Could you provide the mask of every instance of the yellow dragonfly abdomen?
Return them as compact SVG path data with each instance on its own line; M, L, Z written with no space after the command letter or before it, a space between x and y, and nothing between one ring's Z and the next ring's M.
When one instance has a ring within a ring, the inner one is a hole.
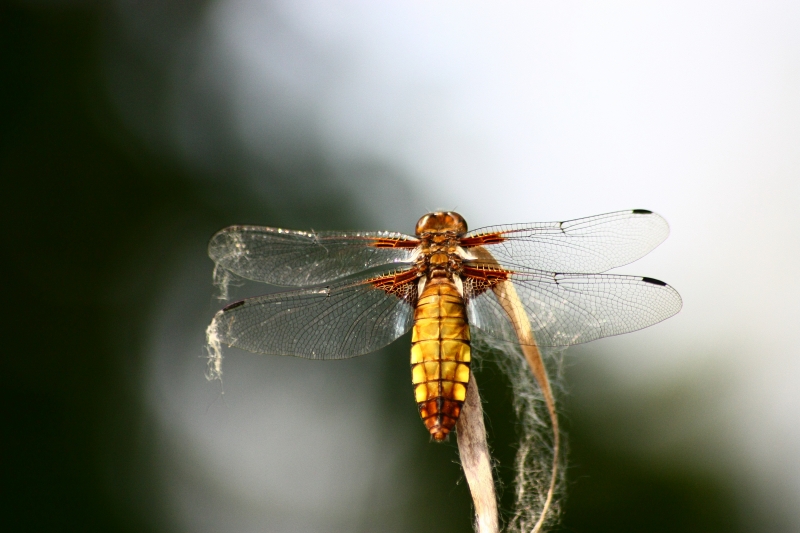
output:
M438 441L443 441L455 425L465 399L470 373L470 334L463 299L452 280L446 277L430 277L427 282L415 308L411 353L412 379L415 389L415 396L421 416L432 437Z

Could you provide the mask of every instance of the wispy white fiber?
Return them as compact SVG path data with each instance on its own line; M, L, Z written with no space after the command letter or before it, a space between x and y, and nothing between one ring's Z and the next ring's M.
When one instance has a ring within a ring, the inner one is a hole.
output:
M218 330L218 319L221 315L223 311L219 311L206 329L206 341L207 363L208 365L206 374L206 378L210 381L217 380L221 380L222 376L222 361L223 357L222 353L221 342Z

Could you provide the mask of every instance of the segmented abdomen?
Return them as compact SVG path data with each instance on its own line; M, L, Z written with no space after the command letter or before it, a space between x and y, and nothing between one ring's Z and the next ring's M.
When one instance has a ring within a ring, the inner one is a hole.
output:
M470 335L463 300L452 280L442 277L429 279L416 305L411 350L412 380L421 417L433 438L441 442L454 427L464 402L470 374Z

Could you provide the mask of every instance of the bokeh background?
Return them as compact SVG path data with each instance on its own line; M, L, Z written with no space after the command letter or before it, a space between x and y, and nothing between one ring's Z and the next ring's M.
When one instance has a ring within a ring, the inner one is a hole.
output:
M228 351L223 384L205 381L204 329L217 308L205 246L210 235L227 224L248 223L304 229L383 229L411 232L418 216L434 208L458 209L472 226L567 219L627 208L656 210L671 222L671 238L647 257L618 271L665 279L682 293L685 308L677 317L641 332L568 350L560 404L570 443L567 493L561 531L792 532L800 530L800 275L800 5L796 2L536 2L208 0L14 1L0 3L0 164L4 249L3 521L8 531L297 532L471 531L471 505L454 444L431 445L416 412L409 382L407 339L365 358L321 363ZM507 512L512 504L514 423L506 378L488 361L479 374ZM236 298L273 289L247 285L234 289Z

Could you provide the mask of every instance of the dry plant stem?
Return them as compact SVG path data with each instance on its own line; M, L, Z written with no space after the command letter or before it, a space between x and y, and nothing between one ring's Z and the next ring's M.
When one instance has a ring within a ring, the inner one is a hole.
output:
M492 475L491 457L489 453L480 397L474 373L471 373L464 405L457 423L457 437L460 459L474 503L476 518L476 533L499 533L498 509L494 483Z
M493 289L499 301L509 317L517 334L521 348L533 375L537 382L542 392L551 421L553 432L553 461L550 485L541 514L531 533L539 533L543 525L553 500L557 478L557 468L559 456L560 441L558 420L555 407L555 403L546 370L526 313L512 284L506 281L501 281Z

